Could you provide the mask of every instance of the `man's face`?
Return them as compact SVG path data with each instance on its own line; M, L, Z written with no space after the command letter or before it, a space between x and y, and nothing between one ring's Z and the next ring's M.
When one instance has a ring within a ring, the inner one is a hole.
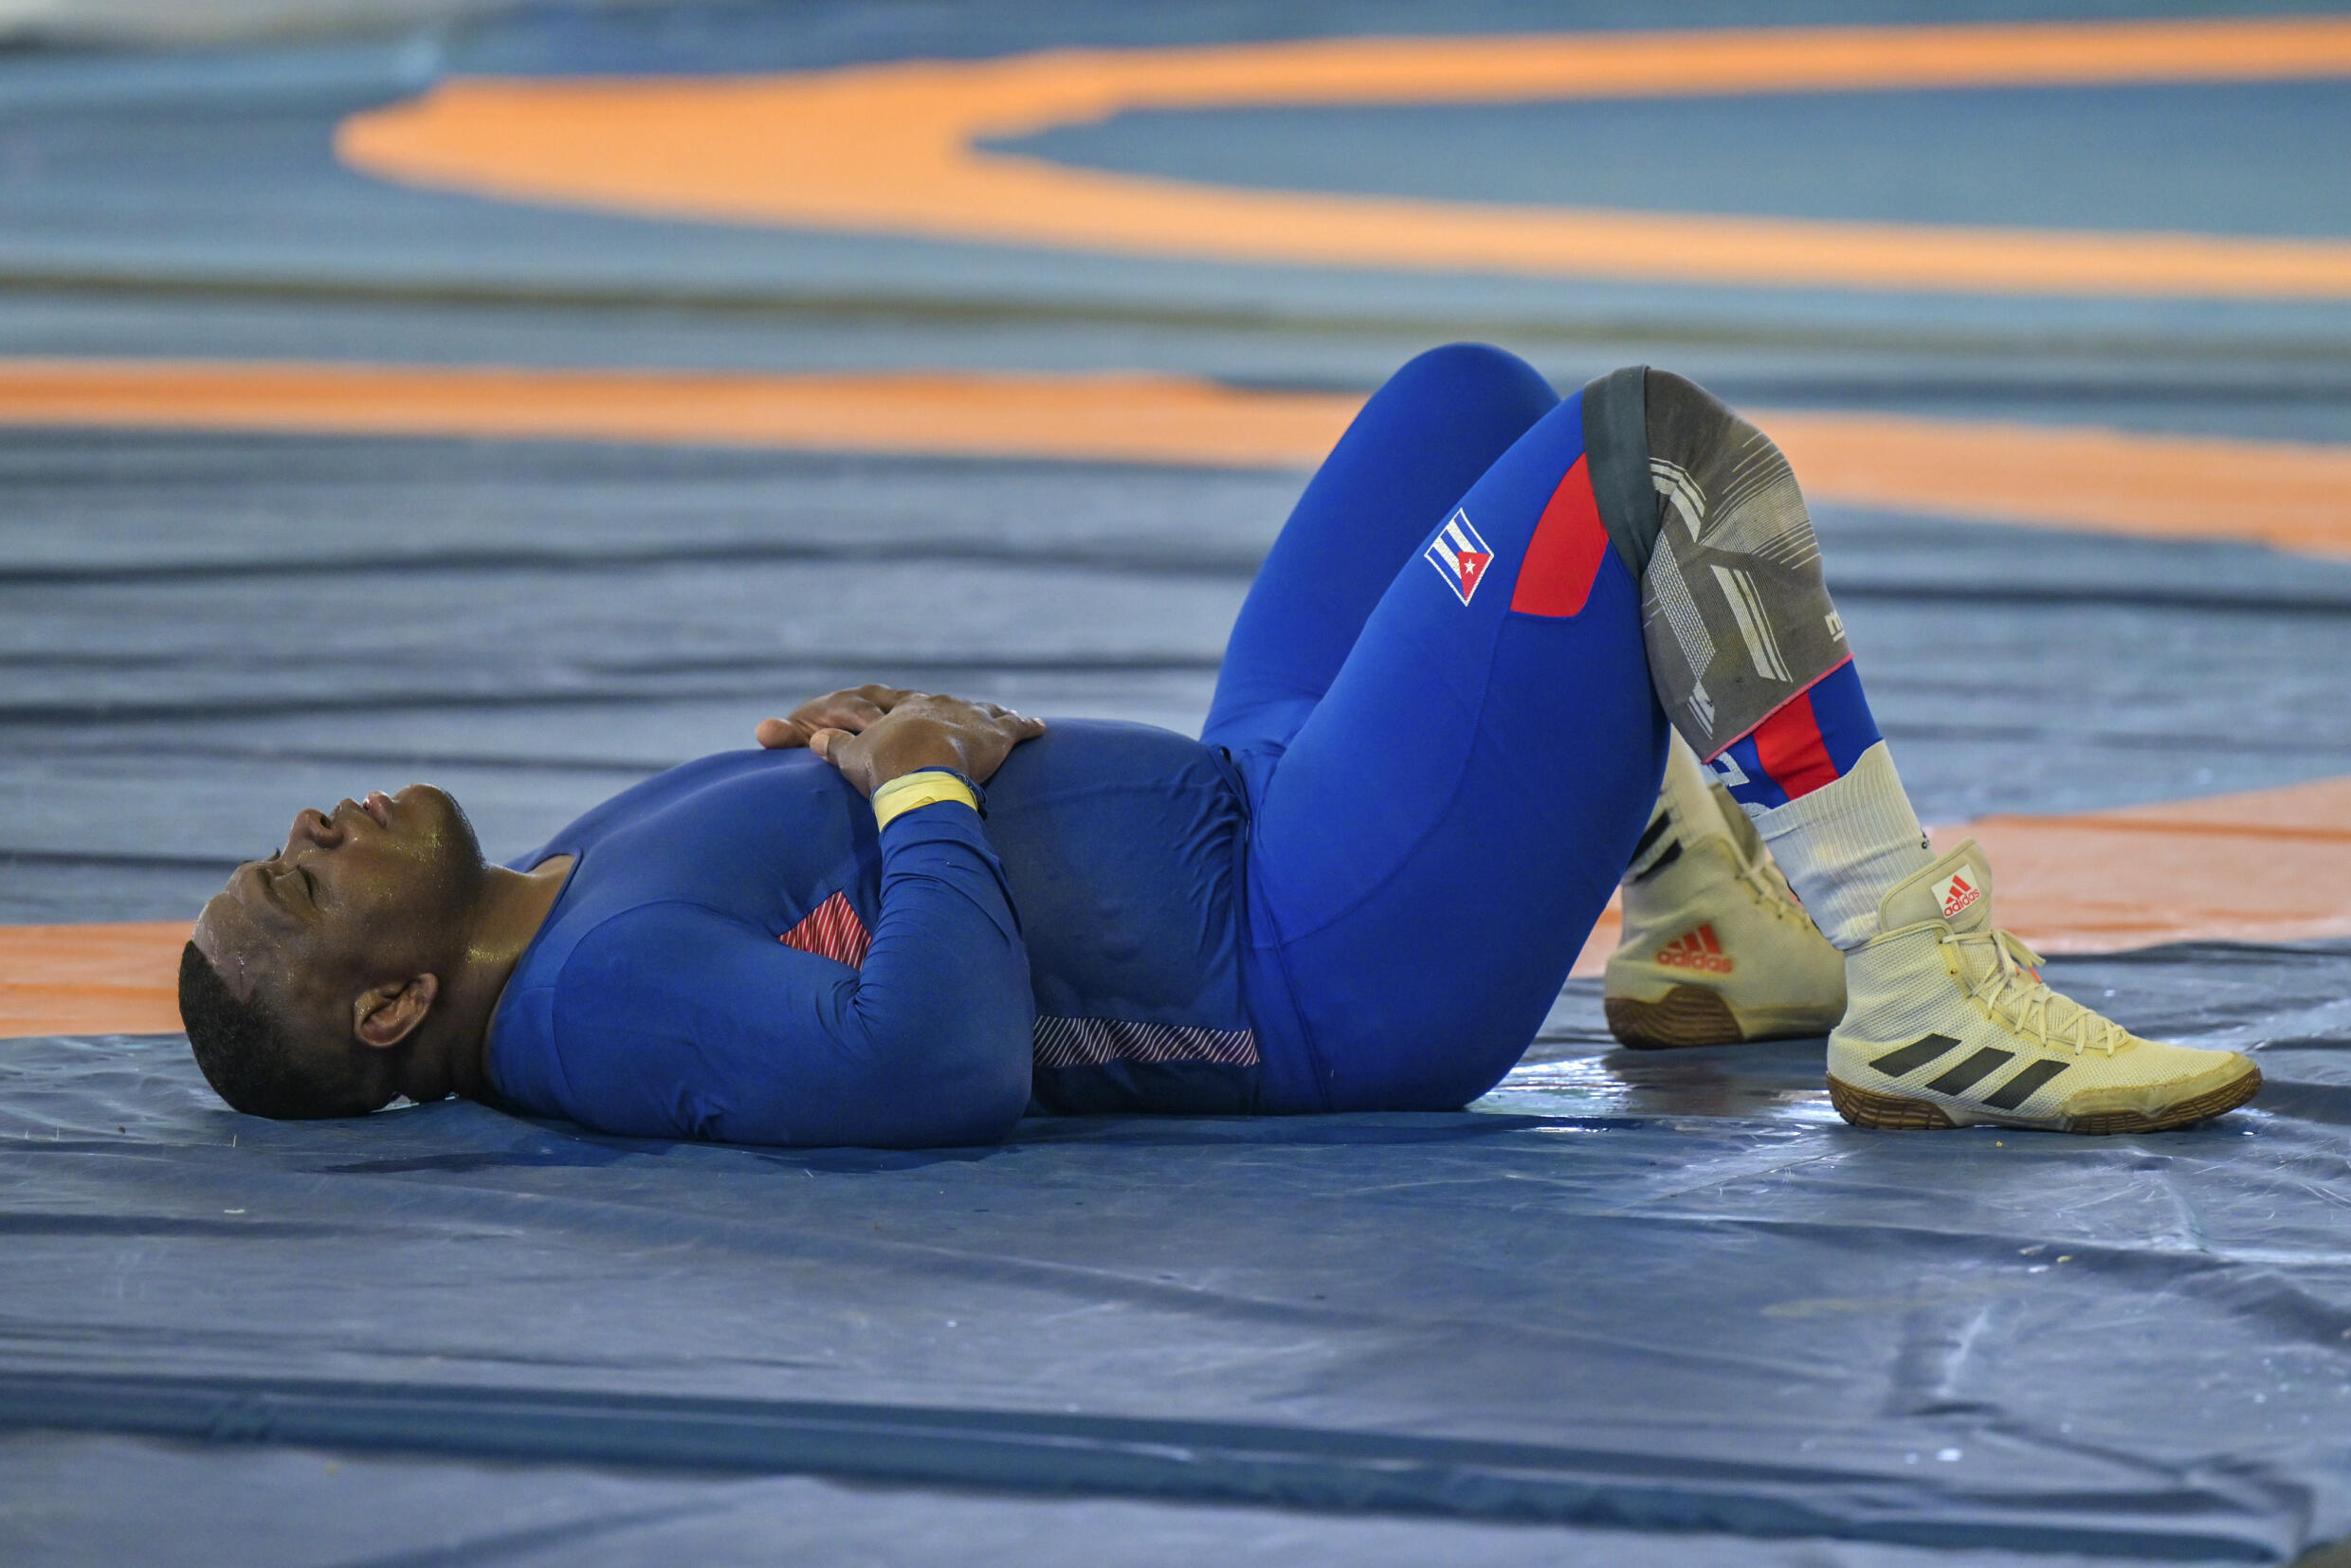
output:
M329 811L304 810L295 817L283 848L275 856L241 865L198 919L193 939L237 995L250 999L258 993L301 1037L350 1039L354 999L372 986L444 970L460 952L465 914L486 874L475 831L455 801L440 789L419 783L389 796L372 792L362 803L345 799Z

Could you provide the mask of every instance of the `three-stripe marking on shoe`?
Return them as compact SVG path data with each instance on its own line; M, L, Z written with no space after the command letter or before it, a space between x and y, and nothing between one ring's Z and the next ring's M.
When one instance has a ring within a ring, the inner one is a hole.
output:
M1681 842L1677 839L1667 844L1649 866L1644 869L1635 880L1645 880L1661 872L1677 862L1683 852Z
M1989 1106L2002 1110L2014 1110L2049 1081L2066 1070L2069 1064L2057 1060L2044 1059L2031 1064L2019 1071L1984 1102Z
M1648 827L1634 848L1631 859L1637 862L1670 827L1672 819L1669 812L1660 811Z
M1659 839L1673 825L1670 812L1660 811L1635 847L1629 865L1639 868L1633 871L1630 879L1638 882L1654 875L1678 860L1682 851L1678 839L1668 841L1649 865L1642 866L1643 857L1649 854Z
M1960 1094L2006 1063L2014 1059L2015 1053L1988 1047L1979 1049L1926 1085L1930 1091L1955 1095Z
M1869 1062L1871 1069L1897 1080L1925 1067L1959 1046L1959 1041L1948 1035L1931 1033ZM1981 1102L1990 1108L2012 1111L2021 1105L2044 1085L2067 1069L2070 1063L2047 1058L2030 1062ZM2016 1053L1988 1047L1979 1048L1925 1085L1928 1091L1958 1096L2012 1061Z
M1901 1078L1929 1064L1960 1044L1955 1037L1931 1032L1907 1046L1871 1061L1870 1067L1889 1078Z

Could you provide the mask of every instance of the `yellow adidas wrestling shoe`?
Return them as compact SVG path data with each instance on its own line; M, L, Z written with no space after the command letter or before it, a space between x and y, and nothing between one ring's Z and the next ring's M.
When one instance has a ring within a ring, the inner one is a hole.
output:
M2087 1134L2157 1131L2180 1126L2243 1105L2261 1086L2260 1069L2244 1054L2146 1041L2048 987L2040 975L2040 959L2020 939L1991 925L1992 884L1981 849L1972 839L1886 892L1880 904L1881 933L1846 956L1850 1002L1828 1047L1828 1086L1837 1110L1855 1126L1894 1129L1945 1128L1984 1122Z
M1793 895L1745 814L1720 786L1705 779L1693 753L1675 738L1659 804L1622 887L1623 936L1604 973L1604 1007L1611 1033L1625 1046L1643 1049L1707 1046L1825 1034L1838 1022L1846 1006L1844 957L1822 936Z

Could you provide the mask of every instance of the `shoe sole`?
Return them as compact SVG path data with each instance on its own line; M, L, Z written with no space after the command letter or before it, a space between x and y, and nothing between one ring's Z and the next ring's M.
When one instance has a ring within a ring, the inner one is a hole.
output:
M1743 1043L1746 1038L1735 1014L1719 994L1697 986L1675 985L1656 1003L1614 996L1603 998L1609 1030L1620 1044L1634 1049L1671 1049Z
M1658 1001L1647 1002L1625 996L1604 996L1604 1009L1611 1034L1628 1048L1649 1050L1711 1047L1778 1040L1822 1038L1837 1026L1843 1014L1796 1007L1758 1010L1743 1024L1739 1014L1717 991L1695 985L1675 985Z
M2256 1067L2230 1084L2153 1115L2136 1111L2106 1112L2049 1122L1984 1116L1981 1121L1993 1124L2095 1136L2171 1130L2233 1110L2251 1100L2263 1085L2262 1075ZM1827 1083L1832 1103L1844 1120L1856 1127L1883 1130L1938 1130L1958 1127L1943 1106L1933 1102L1861 1089L1830 1076Z

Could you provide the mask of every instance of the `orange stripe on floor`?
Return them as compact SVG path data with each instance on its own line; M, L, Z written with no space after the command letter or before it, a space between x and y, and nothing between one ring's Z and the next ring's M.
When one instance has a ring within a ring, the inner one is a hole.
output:
M2184 941L2288 942L2351 936L2351 777L2302 785L2066 816L2000 815L1933 830L1938 854L1972 835L1983 845L1995 878L1996 919L2046 955L2100 954ZM1598 975L1618 937L1619 913L1613 903L1574 967L1576 975Z
M177 1032L181 1027L176 1009L176 977L181 949L190 938L192 916L186 921L46 926L0 926L0 1037L71 1034Z
M2180 941L2290 942L2351 935L2351 777L2284 788L2067 816L1997 816L1935 831L1939 850L1971 835L1983 842L1995 873L1997 920L2047 954L2104 953ZM0 927L0 1035L176 1032L175 975L187 922ZM1576 975L1597 975L1618 937L1618 912L1612 903L1575 966Z
M1351 394L1246 390L1193 378L1139 374L749 374L336 364L0 359L0 425L636 441L930 454L1248 466L1309 466L1320 460L1361 402ZM1816 410L1747 410L1782 445L1814 501L2162 538L2227 538L2317 554L2351 556L2351 447Z
M1196 379L1139 374L752 374L268 363L0 360L0 424L627 441L1249 466L1291 466L1318 462L1361 402L1336 394L1248 392Z
M2351 245L2330 240L1850 222L1553 208L1238 189L1067 167L976 149L976 142L1103 119L1125 110L1350 103L1392 104L2030 85L2304 80L2351 75L2351 18L2303 18L1325 40L1188 48L1066 50L972 62L915 61L753 79L449 80L413 101L354 116L340 128L336 149L354 168L412 185L644 215L1243 262L1746 285L2106 296L2351 299Z
M2336 778L2305 785L2065 816L1999 815L1935 834L1941 849L1971 834L1981 840L1990 858L2000 919L2048 953L2095 953L2187 940L2285 942L2351 935L2351 779Z
M2351 556L2351 447L1983 421L1941 420L1843 412L1754 410L1747 412L1783 447L1807 495L1830 503L2157 538L2233 539L2311 554Z

